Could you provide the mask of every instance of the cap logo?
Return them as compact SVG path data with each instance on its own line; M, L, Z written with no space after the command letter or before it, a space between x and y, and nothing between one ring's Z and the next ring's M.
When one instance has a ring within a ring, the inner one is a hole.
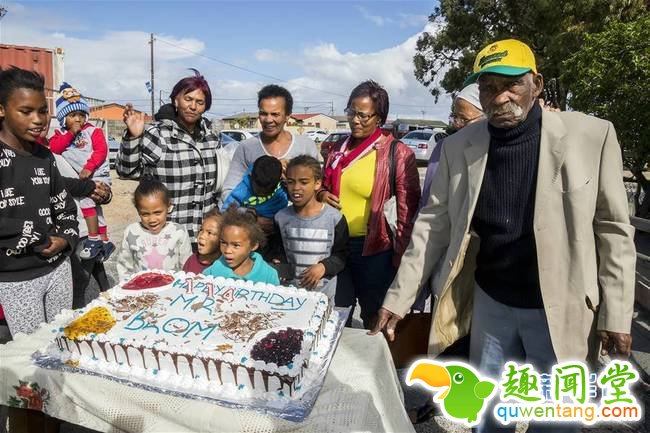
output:
M508 56L508 51L506 50L504 51L487 55L482 57L479 61L479 68L483 69L482 68L491 63L500 62L504 57Z

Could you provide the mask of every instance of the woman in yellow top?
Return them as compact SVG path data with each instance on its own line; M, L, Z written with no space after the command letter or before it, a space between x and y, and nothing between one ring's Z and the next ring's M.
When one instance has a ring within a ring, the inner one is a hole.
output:
M391 144L395 141L391 133L383 133L380 127L387 119L389 108L389 99L386 90L374 81L365 81L352 90L346 110L352 135L339 147L331 152L325 165L324 190L319 193L319 199L340 210L346 217L350 232L349 254L345 268L338 276L335 302L337 306L355 306L358 299L364 327L370 329L375 316L391 283L402 255L410 239L413 217L417 209L420 192L419 178L415 156L408 146L396 141L394 154L395 192L397 208L396 234L392 233L383 211L384 203L391 198L390 174Z

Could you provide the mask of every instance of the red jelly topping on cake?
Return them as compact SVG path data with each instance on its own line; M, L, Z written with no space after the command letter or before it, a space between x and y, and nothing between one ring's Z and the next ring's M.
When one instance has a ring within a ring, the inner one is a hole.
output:
M152 288L161 287L171 283L174 281L174 277L170 275L153 272L148 272L139 275L133 278L128 282L121 287L125 290L137 290L148 289Z

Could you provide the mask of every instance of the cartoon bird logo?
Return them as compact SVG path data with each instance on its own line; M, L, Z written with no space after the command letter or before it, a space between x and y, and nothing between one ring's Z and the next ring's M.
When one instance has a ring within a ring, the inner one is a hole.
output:
M463 422L469 427L479 422L486 402L494 393L496 389L496 382L488 378L480 378L479 374L469 365L459 362L440 363L425 359L415 362L410 368L406 377L406 384L411 387L418 382L426 388L436 394L433 398L434 402L442 403L443 412L446 416Z

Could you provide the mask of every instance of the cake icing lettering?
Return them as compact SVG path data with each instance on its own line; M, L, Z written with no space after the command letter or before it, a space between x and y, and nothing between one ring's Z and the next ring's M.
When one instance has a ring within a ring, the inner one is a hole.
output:
M194 279L192 278L187 278L186 281L186 293L188 294L192 294L193 292L194 285L193 283Z
M181 317L172 317L166 320L160 327L146 320L147 311L141 311L131 319L124 329L130 331L138 331L143 332L152 328L158 334L161 332L186 337L192 332L198 332L199 335L203 334L202 340L204 340L217 328L217 324L208 323L196 321L190 321Z
M186 297L182 294L177 297L171 301L169 305L172 306L177 302L184 304L182 308L183 311L190 309L194 312L198 314L201 310L205 310L211 315L213 312L213 305L215 304L215 300L211 298L206 297L201 300L199 295L195 295L191 297Z
M144 331L149 329L153 329L158 335L160 333L160 329L158 327L155 323L148 320L149 316L146 310L142 310L136 315L131 319L129 323L125 325L124 329L131 331Z
M205 294L207 299L216 299L225 302L231 303L238 299L242 299L249 301L264 302L272 306L271 310L282 311L293 311L300 310L307 300L307 298L298 296L286 295L282 295L276 292L260 290L256 289L252 290L227 286L215 285L211 283L202 281L197 281L190 278L178 279L174 281L173 287L185 289L185 295L196 292L201 292ZM186 297L182 294L169 304L172 305L179 300L186 302L194 302L198 297ZM203 305L206 310L209 305ZM192 291L187 290L191 287Z
M190 326L190 322L186 319L178 317L174 317L169 319L163 324L162 329L165 333L175 334L187 331Z

